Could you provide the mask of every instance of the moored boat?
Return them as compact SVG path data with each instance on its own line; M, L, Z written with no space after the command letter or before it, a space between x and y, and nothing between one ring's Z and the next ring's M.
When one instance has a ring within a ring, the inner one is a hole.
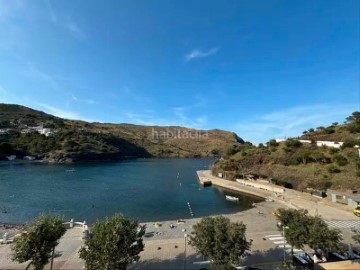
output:
M228 200L233 201L237 201L240 199L237 197L232 196L228 195L225 195L225 198Z

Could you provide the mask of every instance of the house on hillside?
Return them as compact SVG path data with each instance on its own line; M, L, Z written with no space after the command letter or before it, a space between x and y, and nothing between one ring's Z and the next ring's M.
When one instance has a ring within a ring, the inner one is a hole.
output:
M25 133L24 134L33 132L37 132L46 136L46 137L54 135L54 132L49 128L43 128L43 126L41 125L33 127L28 127L21 130L21 133Z
M40 131L39 129L39 133L44 135L48 137L49 136L55 135L54 134L54 132L49 128L42 128Z

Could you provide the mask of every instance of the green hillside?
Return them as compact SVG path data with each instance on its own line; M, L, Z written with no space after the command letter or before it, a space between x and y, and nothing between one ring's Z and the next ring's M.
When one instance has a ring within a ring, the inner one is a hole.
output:
M308 187L319 188L340 188L344 189L353 188L358 188L360 185L360 160L358 150L354 145L360 145L360 112L354 112L343 125L334 124L328 127L323 127L307 132L299 139L308 139L313 140L312 143L302 143L295 139L289 139L283 142L278 143L274 140L269 141L265 146L261 144L257 147L250 144L244 144L239 146L228 148L222 158L214 164L212 169L214 174L221 172L229 179L243 178L246 175L250 174L259 177L270 179L274 182L301 190ZM343 146L339 149L330 147L316 145L315 140L344 142Z
M236 134L220 130L201 131L193 129L175 126L166 127L154 126L143 126L127 124L115 124L93 123L63 119L38 111L18 105L0 104L0 153L0 159L6 159L6 156L15 155L19 158L29 155L51 162L67 162L101 160L116 160L143 157L196 157L215 156L221 154L226 147L239 145L244 142ZM33 129L38 126L51 130L51 136L46 136Z

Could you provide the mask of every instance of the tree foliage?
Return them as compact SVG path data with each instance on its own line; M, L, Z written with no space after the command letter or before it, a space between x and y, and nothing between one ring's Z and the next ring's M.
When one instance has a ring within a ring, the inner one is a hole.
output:
M351 116L347 117L346 119L348 123L348 130L353 133L360 132L360 112L358 111L354 111Z
M302 146L302 143L298 140L293 139L289 139L285 141L285 143L286 147L291 148L298 148Z
M41 270L49 261L51 254L57 245L59 240L64 234L66 230L61 217L42 214L36 220L26 228L26 232L22 234L14 239L14 244L12 247L12 260L21 263L31 260L27 268L32 267L36 270Z
M92 230L92 237L85 242L85 246L80 249L79 253L81 258L85 260L86 269L93 270L101 269L108 270L120 270L125 269L134 262L139 260L139 254L144 248L143 240L142 238L145 232L144 228L139 228L138 222L124 218L122 215L117 214L111 217L107 217L105 221L97 221Z
M316 250L320 249L323 251L331 251L329 250L337 251L341 249L341 246L340 246L342 238L340 231L336 229L330 229L326 223L318 216L313 217L309 217L308 222L309 234L309 238L307 243L312 249Z
M266 143L268 147L275 147L279 146L279 143L274 139L269 140L267 143Z
M298 210L294 209L284 209L282 208L277 210L277 218L280 223L279 229L282 230L283 225L286 227L285 234L285 239L292 247L301 248L305 245L309 245L312 249L316 250L320 249L325 252L332 250L340 250L342 237L340 231L336 229L330 229L326 223L318 216L313 217L309 216L307 210L302 209Z
M285 232L285 238L287 242L292 246L291 251L293 254L293 247L299 248L303 248L303 246L307 243L307 239L309 235L309 229L307 225L308 219L307 213L308 214L307 210L283 209L278 209L278 213L277 217L280 224L278 226L281 231L284 225L286 229Z
M198 224L194 225L194 230L190 239L190 244L195 247L198 253L212 261L212 265L214 269L231 269L235 265L241 264L243 259L246 255L246 253L250 248L250 244L246 239L245 235L246 227L243 223L239 222L233 223L227 218L222 216L217 217L207 217L202 219Z
M353 237L352 237L355 242L360 245L360 229L353 229L353 233L354 233Z

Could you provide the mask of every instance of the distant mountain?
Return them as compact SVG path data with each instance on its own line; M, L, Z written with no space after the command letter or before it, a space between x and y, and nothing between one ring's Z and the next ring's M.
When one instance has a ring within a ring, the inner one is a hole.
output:
M20 158L30 155L40 159L52 162L72 162L106 160L118 160L130 158L149 157L200 157L217 156L229 147L238 146L245 142L234 133L221 130L199 130L177 126L145 126L126 124L92 123L63 119L24 106L8 104L0 104L0 159L5 159L10 155L16 155Z
M360 186L360 159L358 149L360 145L360 112L353 112L351 116L347 117L344 124L333 123L332 126L312 128L303 132L303 136L291 139L281 142L271 140L264 145L261 144L257 147L251 145L246 143L239 146L229 148L224 152L223 157L214 164L212 168L213 174L221 173L228 179L233 180L237 178L243 178L249 175L270 179L274 183L302 190L306 188L316 188L325 189L329 187L339 189L358 189ZM342 146L338 148L317 145L316 141L320 141L343 142Z

